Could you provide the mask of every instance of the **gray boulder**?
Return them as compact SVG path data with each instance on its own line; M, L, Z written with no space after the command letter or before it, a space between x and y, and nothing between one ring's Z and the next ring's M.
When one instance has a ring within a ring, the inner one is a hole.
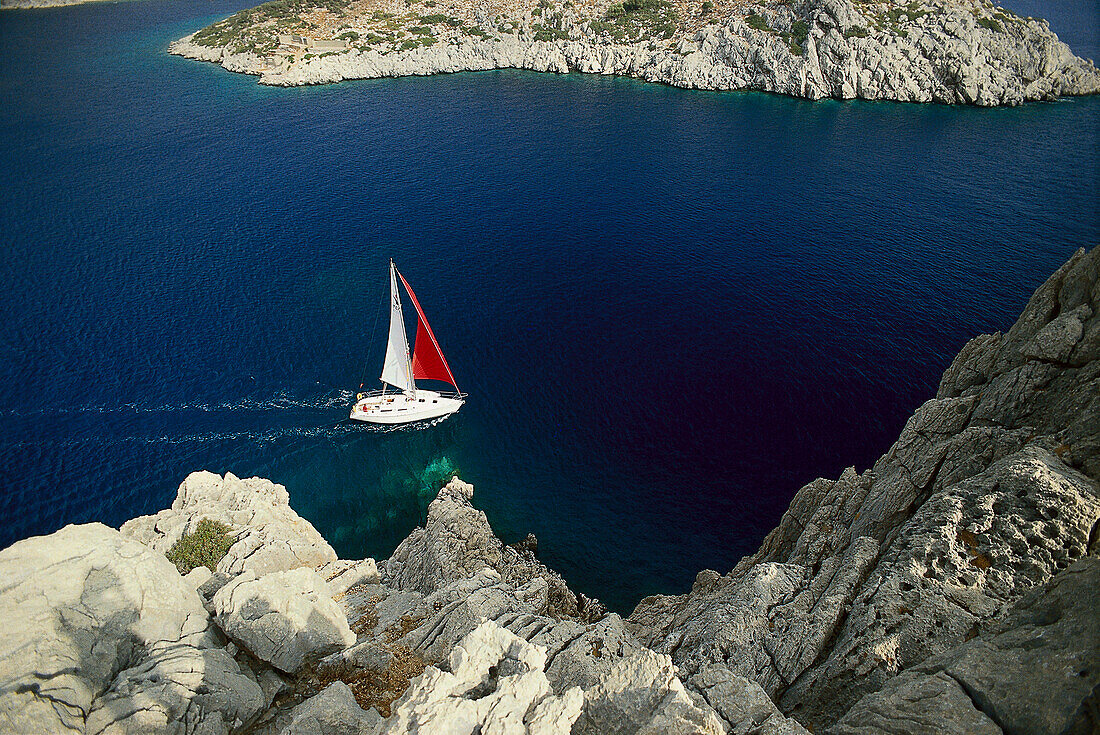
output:
M691 686L703 696L705 700L727 724L730 735L808 735L808 731L794 720L784 717L764 690L755 682L734 674L721 665L707 664L691 679Z
M726 731L721 721L709 707L697 705L676 674L676 668L668 656L643 649L634 655L617 661L598 683L584 692L584 705L573 731L573 735L632 735L636 733L675 735L686 733L720 735Z
M377 735L382 728L383 719L374 709L364 710L356 703L353 693L345 683L338 681L333 683L319 693L301 703L293 709L289 715L289 722L279 731L279 735Z
M393 712L382 731L388 735L408 733L470 735L478 733L527 733L543 735L566 735L580 713L583 699L579 688L573 688L559 696L554 694L543 672L545 652L488 620L466 635L449 653L447 671L430 666L393 705Z
M312 569L300 568L287 571L270 573L258 578L250 572L239 575L219 590L212 599L218 624L232 640L247 649L252 655L287 673L296 673L308 662L352 645L356 639L341 608L334 602L325 581Z
M0 616L10 623L0 629L0 722L5 733L228 733L242 727L256 715L263 703L260 688L238 669L193 588L162 555L100 524L67 527L51 535L23 540L0 552Z
M938 656L934 656L893 679L879 691L863 697L829 732L841 735L889 731L936 733L1001 732L1040 735L1095 732L1099 726L1095 694L1100 678L1100 559L1088 556L1054 577L1049 583L1018 600L1003 617L988 623L978 636Z

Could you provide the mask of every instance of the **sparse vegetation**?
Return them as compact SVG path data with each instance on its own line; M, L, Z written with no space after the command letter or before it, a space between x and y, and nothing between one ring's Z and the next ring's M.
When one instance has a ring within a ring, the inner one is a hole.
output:
M279 31L293 30L301 23L301 14L311 9L322 9L339 16L344 16L351 0L272 0L252 8L243 10L196 32L193 39L196 44L213 47L226 46L235 41L246 50L262 51L274 49L277 44L276 36Z
M858 26L853 26L844 32L844 37L848 39L853 38L866 38L870 35L870 31L865 27L856 25Z
M462 26L462 21L456 18L443 14L430 14L432 15L421 16L420 21L427 24L434 25L444 24L456 28Z
M807 23L801 19L792 23L790 32L780 34L784 41L787 43L791 53L799 56L804 53L804 45L808 36L809 27Z
M532 31L534 31L533 40L540 41L568 40L570 35L566 32L557 28L545 26L545 25L536 24L532 26Z
M609 35L617 42L632 42L647 37L671 38L675 32L678 19L672 4L666 0L626 0L609 6L603 19L590 22L589 29L595 33Z
M181 575L186 574L198 567L204 566L213 571L235 541L231 527L220 522L205 518L200 520L195 530L191 533L182 535L165 556L177 567Z
M995 32L1003 32L1004 29L1000 22L993 18L981 17L977 19L978 25Z
M765 31L769 32L773 30L766 20L758 14L752 13L745 17L746 23L751 27L757 30Z

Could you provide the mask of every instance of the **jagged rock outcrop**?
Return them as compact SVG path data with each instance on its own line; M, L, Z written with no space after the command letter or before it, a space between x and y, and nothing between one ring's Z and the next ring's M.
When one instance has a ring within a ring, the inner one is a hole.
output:
M694 683L697 674L718 666L759 683L783 710L819 731L839 720L852 706L927 659L956 649L1006 608L1086 555L1095 554L1100 502L1100 341L1093 337L1100 328L1100 249L1078 253L1037 291L1010 332L973 339L945 373L937 396L915 412L892 449L863 475L849 468L838 481L817 480L800 490L782 520L755 555L745 558L728 575L702 574L689 595L644 599L629 618L630 630L654 650L668 652ZM903 679L896 696L943 710L974 705L942 678ZM970 711L958 712L958 722L977 727L982 718Z
M498 732L527 733L544 735L567 734L581 711L583 697L579 688L571 688L559 696L554 694L543 672L546 657L544 651L487 620L467 635L450 650L447 672L430 666L394 704L393 712L383 731L387 735L411 732L467 734Z
M414 530L397 548L380 570L385 584L391 588L428 594L451 582L468 578L485 567L491 569L512 586L521 587L535 580L545 599L544 611L549 615L597 619L606 612L603 606L571 591L561 576L538 561L530 549L504 545L494 534L484 513L471 506L473 487L455 477L444 487L430 505L425 526Z
M1024 596L1009 608L1005 615L983 626L980 635L944 653L927 659L891 680L879 691L863 698L829 731L838 735L861 735L880 732L937 733L1026 733L1037 735L1096 732L1100 722L1096 692L1100 682L1100 614L1100 558L1086 557L1055 576L1047 585Z
M230 577L249 570L257 575L303 567L314 568L337 561L337 554L310 523L296 514L290 507L287 488L261 478L240 479L228 472L224 477L208 472L194 472L182 482L171 507L154 515L135 518L122 525L120 532L166 554L184 533L194 532L200 520L207 518L223 523L234 529L237 539L216 570Z
M1043 21L1015 16L984 2L917 2L901 7L891 3L859 3L848 0L814 0L788 4L764 4L751 23L743 14L731 13L700 25L690 23L670 36L663 32L631 42L614 40L600 22L568 4L556 8L560 37L548 41L537 32L538 16L482 18L489 29L506 22L518 23L520 30L446 38L445 42L408 49L368 46L287 61L282 55L261 56L241 49L236 39L223 47L203 46L189 36L169 45L170 53L221 64L228 70L259 75L261 83L286 86L328 83L342 80L512 68L561 73L573 71L630 76L680 87L718 90L751 89L807 98L876 99L990 106L1100 92L1100 75L1091 62L1075 57ZM433 5L434 11L447 10L463 16L461 9ZM791 44L800 27L805 31L800 43Z
M286 673L295 674L308 662L352 645L356 640L343 611L333 600L326 582L312 569L300 568L292 570L270 573L258 578L250 571L233 579L215 594L212 600L218 626L235 642L245 647L252 655Z
M808 731L795 721L783 716L764 690L755 682L731 673L727 667L716 665L706 665L690 680L691 687L702 695L704 699L725 722L731 735L808 735Z
M0 628L0 730L7 733L103 733L230 733L250 721L263 705L261 689L223 648L224 643L192 587L183 580L174 566L162 555L102 525L69 526L51 535L23 540L0 552L0 615L7 623Z
M598 683L584 692L584 707L573 731L574 735L628 735L633 733L664 734L691 733L701 735L721 735L725 729L720 719L710 708L693 700L676 674L676 668L668 656L641 649L637 654L620 659Z

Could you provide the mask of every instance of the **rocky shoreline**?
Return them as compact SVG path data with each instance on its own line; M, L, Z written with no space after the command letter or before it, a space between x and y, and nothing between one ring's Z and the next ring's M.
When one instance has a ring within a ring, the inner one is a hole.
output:
M505 546L473 503L473 487L456 478L441 488L424 521L386 560L341 560L314 528L290 509L287 489L262 479L194 473L181 484L173 507L114 528L88 523L19 542L0 552L0 612L10 623L0 630L0 731L16 733L173 733L293 735L312 733L789 733L1095 733L1100 682L1100 274L1100 249L1078 252L1036 292L1011 330L971 340L944 374L937 395L917 410L892 448L871 469L805 485L760 549L726 574L703 569L688 595L646 597L625 620L575 591L537 559L534 539ZM198 566L183 576L165 554L207 518L229 528L230 544L214 570Z
M541 0L538 6L490 10L446 5L429 0L420 7L410 0L409 13L363 0L343 10L273 18L260 6L170 44L169 53L219 64L230 71L257 75L261 84L288 86L331 83L346 80L511 68L560 73L575 72L626 76L679 87L710 90L756 90L810 99L859 99L997 106L1100 92L1100 74L1091 61L1077 58L1042 19L1022 18L982 0L919 0L907 4L842 0L814 0L749 7L738 4L711 10L712 2L647 0L584 7ZM323 38L350 39L347 50L300 54L274 40L286 28Z
M0 0L0 10L17 9L28 9L62 7L97 2L105 2L109 0Z

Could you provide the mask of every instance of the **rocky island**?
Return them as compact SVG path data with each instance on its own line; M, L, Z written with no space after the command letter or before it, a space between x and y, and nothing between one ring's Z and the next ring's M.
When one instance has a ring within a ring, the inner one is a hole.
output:
M907 3L872 0L772 0L756 3L737 0L493 0L473 4L462 0L274 0L233 15L169 45L170 53L221 64L230 71L259 75L261 84L292 86L336 82L342 80L508 68L621 75L680 87L713 90L758 90L805 98L868 99L992 106L1100 92L1100 76L1092 62L1076 57L1042 20L1020 17L985 0L913 0Z
M91 523L16 542L0 555L0 731L11 733L393 734L398 733L767 733L1083 734L1097 731L1100 659L1100 249L1078 252L1036 292L1011 330L970 340L944 374L936 396L917 409L890 450L869 469L806 484L757 552L726 573L703 569L687 595L648 597L625 619L575 591L539 561L534 538L506 546L473 504L474 489L456 477L439 490L425 521L385 560L341 560L314 528L291 509L286 489L269 481L198 472L185 479L171 508L112 528ZM212 554L209 568L188 563L184 547Z

